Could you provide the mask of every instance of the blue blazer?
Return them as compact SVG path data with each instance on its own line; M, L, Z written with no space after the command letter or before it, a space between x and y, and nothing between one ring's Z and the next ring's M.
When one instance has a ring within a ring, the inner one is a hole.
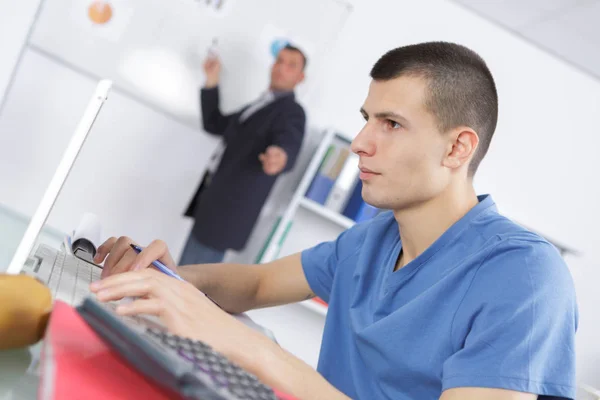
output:
M283 172L289 171L294 165L302 144L305 131L306 117L302 106L296 102L293 92L279 97L247 118L243 123L239 121L240 115L247 106L230 115L223 115L219 108L219 88L201 90L200 95L204 129L211 134L222 136L226 144L226 148L220 163L213 176L205 176L202 181L185 214L196 219L191 233L203 244L218 250L234 249L239 250L244 248L267 198L278 176L269 176L264 173L259 157L270 145L280 146L286 151L288 159Z

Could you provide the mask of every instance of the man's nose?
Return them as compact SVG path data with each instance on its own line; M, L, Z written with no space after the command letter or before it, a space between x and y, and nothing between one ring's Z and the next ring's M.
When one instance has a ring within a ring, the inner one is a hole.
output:
M351 151L357 154L361 154L369 156L373 154L375 150L375 146L371 136L372 136L371 127L368 121L359 132L354 139L351 144Z

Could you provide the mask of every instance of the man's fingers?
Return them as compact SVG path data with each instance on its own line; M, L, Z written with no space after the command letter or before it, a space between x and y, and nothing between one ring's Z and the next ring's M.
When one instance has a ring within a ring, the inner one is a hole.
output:
M276 163L271 162L264 165L264 170L267 172L271 172L271 173L277 170L278 168L278 164Z
M138 255L131 247L130 245L134 243L130 238L122 237L118 239L112 238L105 242L100 248L98 252L97 259L102 259L106 258L103 270L101 274L101 278L105 278L112 275L132 270L146 268L152 264L155 260L159 260L173 270L175 270L175 265L173 260L168 251L166 243L160 240L155 240ZM108 257L105 256L108 252Z
M114 245L117 241L117 237L112 237L107 240L97 249L97 253L94 257L94 261L97 265L98 264L102 263Z
M210 57L206 59L204 63L204 67L210 69L217 67L220 63L218 58L214 57Z
M147 296L152 297L158 295L165 285L163 279L174 279L156 271L148 270L142 271L133 271L111 276L99 282L94 283L90 286L91 290L97 294L99 300L104 301L111 301L121 299L125 297L143 297Z
M136 281L146 279L150 277L152 272L160 274L158 271L147 269L140 271L131 271L120 274L111 275L98 281L90 283L90 291L95 292L118 285L133 281Z
M259 156L259 161L260 159L263 163L281 163L285 161L285 160L284 156L271 154L272 155L266 154L264 155Z
M114 268L124 256L126 252L130 250L131 239L123 236L118 239L113 246L108 256L105 261L104 266L101 277L103 277L119 272L124 272L118 270Z
M275 154L279 155L285 152L284 151L281 147L274 145L272 145L267 148L267 154L271 154L275 155Z
M280 171L280 169L272 167L265 167L264 169L263 167L263 172L268 175L271 176L278 174Z
M285 162L282 160L276 160L274 161L270 161L263 164L263 171L269 175L273 175L278 173L282 171L285 166Z
M136 269L146 268L152 264L155 260L159 260L173 270L174 270L173 262L168 252L168 248L165 242L161 240L155 240L147 247L143 249L143 251L138 254L134 262L133 268Z
M160 299L154 298L148 299L138 299L128 304L120 304L116 310L118 314L123 315L132 315L143 314L159 316L163 313L164 309L163 303Z
M98 300L104 302L121 300L126 297L141 297L148 296L153 290L153 286L149 278L127 282L118 285L114 285L100 290L96 293Z
M280 159L284 157L285 156L285 152L279 148L269 147L266 152L267 157L269 157L271 159Z
M128 248L125 252L121 258L116 264L112 266L111 270L108 272L111 274L116 274L132 270L137 256L137 254L132 248Z
M274 175L275 173L275 168L267 166L266 165L263 169L264 172L268 175Z
M287 159L287 155L284 150L277 146L269 146L264 154L265 156L263 160L263 164L265 163L270 164L274 164L277 168L281 168L286 165Z

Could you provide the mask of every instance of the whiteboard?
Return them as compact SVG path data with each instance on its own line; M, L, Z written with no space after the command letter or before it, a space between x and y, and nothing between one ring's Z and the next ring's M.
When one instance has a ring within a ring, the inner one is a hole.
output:
M223 111L232 111L255 98L268 87L269 68L273 60L272 45L274 41L283 38L297 44L308 54L307 81L296 90L300 99L311 91L311 83L324 59L351 11L349 4L340 0L221 0L223 7L218 11L206 1L190 0L110 0L110 19L103 23L93 23L91 19L89 5L100 0L45 0L28 43L35 49L95 78L111 78L116 87L146 104L168 113L188 125L200 127L198 89L203 83L202 60L214 38L218 39L219 53L223 63L221 91Z

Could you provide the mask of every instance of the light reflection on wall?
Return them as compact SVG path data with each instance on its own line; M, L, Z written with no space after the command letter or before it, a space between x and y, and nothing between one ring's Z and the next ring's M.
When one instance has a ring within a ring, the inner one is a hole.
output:
M198 114L198 89L204 80L201 64L193 67L186 64L185 60L176 54L165 49L152 49L138 50L131 53L125 58L119 69L120 74L139 91L148 97L149 102L161 104L168 110L177 115L189 116Z

